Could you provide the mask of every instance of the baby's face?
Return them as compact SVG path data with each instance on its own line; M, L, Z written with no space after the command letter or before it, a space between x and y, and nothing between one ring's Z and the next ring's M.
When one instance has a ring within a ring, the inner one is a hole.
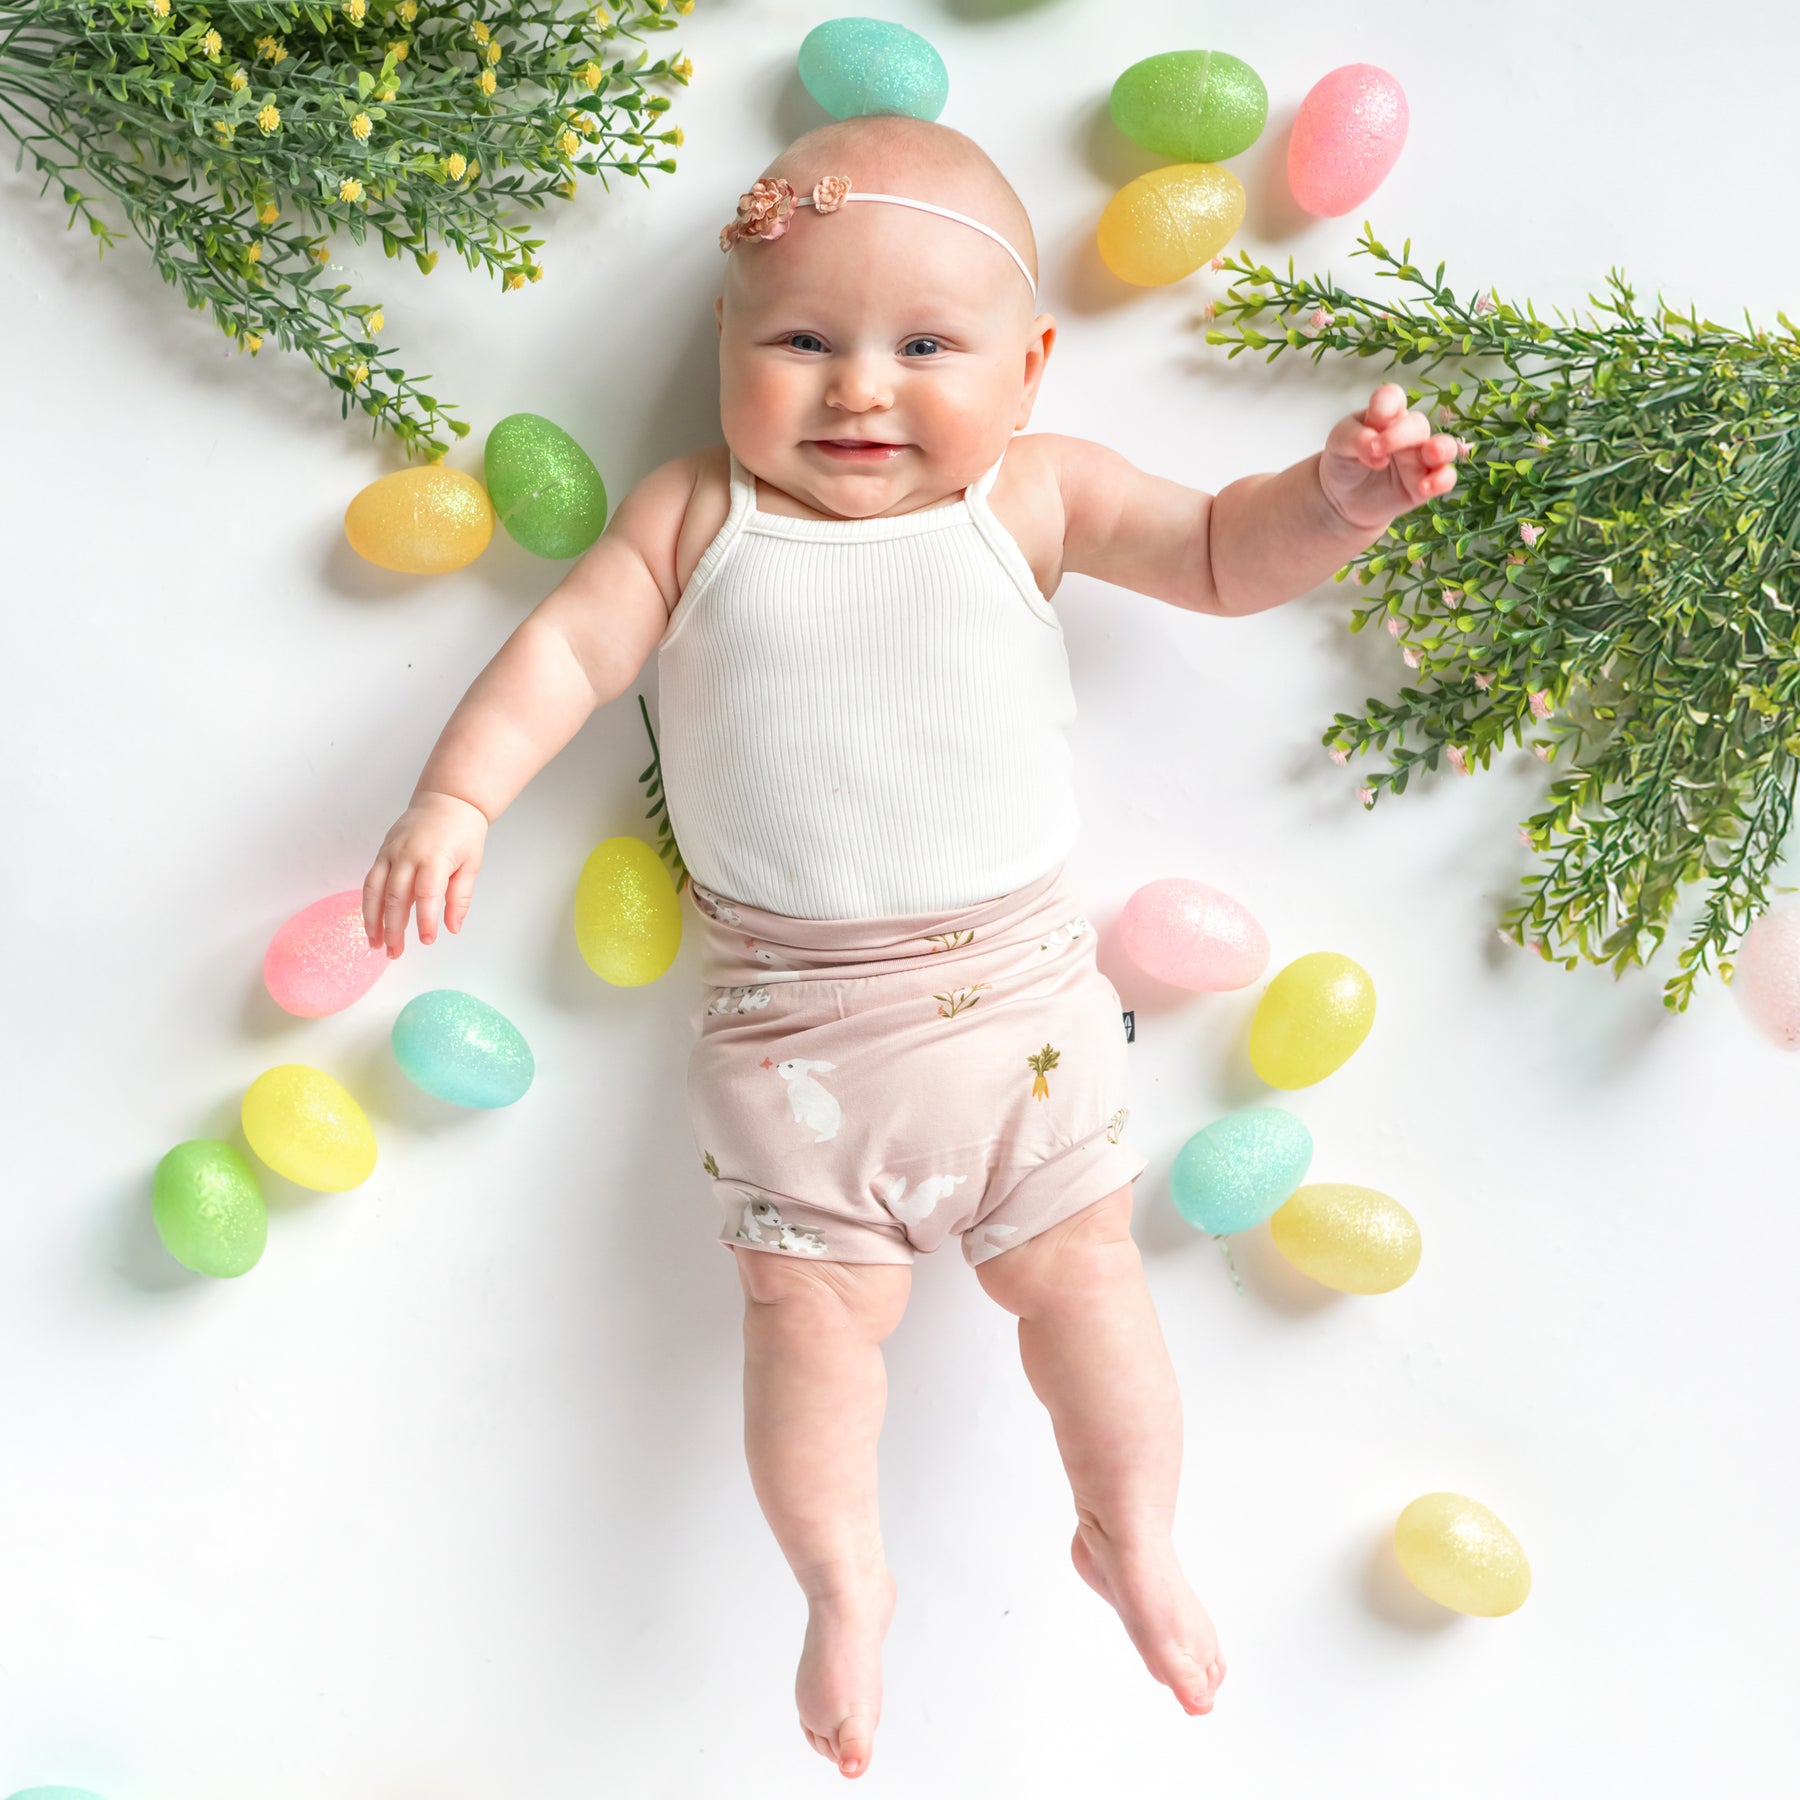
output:
M1001 457L1014 431L1026 425L1055 329L1053 318L1036 314L1029 286L1004 249L964 224L886 202L852 202L825 216L800 207L779 239L741 241L732 249L720 302L722 427L726 441L744 466L766 481L822 511L850 519L910 511L956 494Z

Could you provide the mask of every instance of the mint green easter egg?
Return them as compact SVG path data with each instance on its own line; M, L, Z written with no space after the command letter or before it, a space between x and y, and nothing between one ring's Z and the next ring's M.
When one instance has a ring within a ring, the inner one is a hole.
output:
M839 119L878 114L900 114L927 120L937 120L948 98L948 74L940 55L925 38L901 25L868 17L845 17L827 21L808 32L798 52L798 72L809 93L829 113Z
M496 515L510 536L530 553L553 560L579 556L597 540L606 524L608 504L605 486L593 462L574 438L546 418L528 412L506 416L491 429L484 448L485 481Z
M1179 1150L1170 1173L1172 1195L1179 1212L1191 1224L1212 1234L1229 1234L1249 1229L1274 1213L1300 1185L1310 1164L1313 1146L1310 1132L1299 1118L1279 1108L1250 1108L1229 1114L1193 1135Z
M1212 163L1239 153L1257 141L1266 122L1268 99L1263 81L1250 66L1234 56L1219 51L1197 50L1163 53L1131 65L1114 83L1109 104L1115 124L1136 143L1180 163Z

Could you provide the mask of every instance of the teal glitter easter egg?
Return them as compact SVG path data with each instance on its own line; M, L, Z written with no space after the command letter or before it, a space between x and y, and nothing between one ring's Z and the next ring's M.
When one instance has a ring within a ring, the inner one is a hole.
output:
M102 1800L102 1797L89 1790L66 1786L39 1786L19 1791L8 1797L8 1800Z
M1312 1160L1312 1139L1305 1125L1295 1116L1278 1108L1250 1108L1225 1116L1191 1137L1180 1150L1171 1169L1171 1188L1176 1207L1190 1224L1215 1235L1244 1231L1268 1218L1298 1188Z
M940 55L925 38L899 24L865 17L845 17L824 22L808 33L798 52L798 70L804 86L825 110L840 119L877 114L902 114L926 120L937 120L948 98L948 74Z
M159 1161L153 1179L152 1214L161 1242L178 1261L195 1273L224 1278L240 1276L258 1263L268 1236L265 1203L252 1169L235 1149L221 1141L201 1138L179 1144Z
M1222 52L1200 50L1163 53L1133 64L1114 82L1110 104L1113 120L1130 139L1156 153L1182 163L1212 163L1240 153L1256 141L1266 122L1268 99L1264 83L1246 62Z
M455 1106L488 1109L514 1104L529 1089L536 1070L532 1053L521 1033L495 1007L458 990L434 990L415 997L401 1009L390 1034L393 1052L403 1072L422 1090Z
M489 431L484 452L486 487L497 516L511 537L533 555L562 560L580 555L596 541L606 524L608 504L604 483L590 458L572 437L549 420L528 412L506 416Z

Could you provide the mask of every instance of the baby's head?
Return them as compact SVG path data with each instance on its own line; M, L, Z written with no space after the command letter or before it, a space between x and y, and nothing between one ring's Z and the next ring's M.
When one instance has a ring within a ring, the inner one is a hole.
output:
M721 407L724 438L746 469L810 504L841 517L869 517L931 504L962 489L1001 457L1012 434L1027 423L1055 331L1054 319L1036 310L1036 244L1025 208L996 166L973 141L948 127L907 117L879 116L832 122L797 138L763 172L806 200L824 177L842 177L853 192L897 195L967 214L1006 241L936 213L878 201L795 207L776 237L740 235L730 251L717 312L721 337ZM865 440L900 447L884 453L833 453L830 440ZM1007 243L1032 272L1028 281Z

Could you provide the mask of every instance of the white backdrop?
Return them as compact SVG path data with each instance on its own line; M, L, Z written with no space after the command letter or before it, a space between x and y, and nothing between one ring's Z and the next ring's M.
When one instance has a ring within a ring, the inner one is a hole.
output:
M496 826L466 933L405 959L349 1013L313 1022L279 1014L258 980L268 934L300 904L357 882L462 687L560 573L503 540L458 576L396 578L357 561L339 532L345 501L399 458L338 419L319 379L275 354L237 359L128 243L105 262L10 170L0 180L7 408L4 442L8 1238L0 1279L0 1788L78 1781L115 1800L789 1797L839 1781L802 1743L790 1698L804 1606L757 1512L739 1452L739 1293L680 1107L694 960L643 990L608 990L578 961L569 924L574 874L600 837L642 828L636 700L601 714ZM1402 673L1386 637L1348 638L1342 588L1249 622L1207 621L1075 578L1059 592L1081 706L1075 746L1086 828L1075 860L1108 971L1137 1015L1133 1135L1151 1156L1136 1225L1186 1396L1189 1441L1179 1543L1232 1664L1215 1716L1186 1719L1067 1561L1071 1513L1046 1420L1018 1371L1012 1329L953 1253L918 1265L912 1310L891 1344L883 1519L900 1591L871 1795L1487 1796L1792 1792L1800 1764L1794 1719L1795 1063L1755 1038L1721 989L1669 1020L1652 979L1564 973L1494 944L1495 913L1526 864L1512 833L1543 773L1530 758L1363 813L1316 741L1329 716ZM1194 327L1220 276L1129 292L1098 267L1091 229L1113 188L1156 161L1113 137L1104 110L1112 76L1147 53L1208 44L1246 57L1270 86L1270 129L1237 164L1251 194L1243 245L1349 275L1357 220L1301 222L1281 203L1285 127L1311 82L1341 62L1374 60L1407 86L1412 140L1368 215L1462 285L1573 305L1614 265L1724 318L1800 304L1800 249L1788 212L1800 23L1773 1L1693 12L1669 3L1292 6L1235 18L1166 0L891 0L950 64L949 122L985 143L1033 210L1060 335L1035 424L1105 440L1147 468L1207 486L1308 453L1372 373L1225 364ZM369 255L363 297L476 428L461 468L502 413L541 410L589 445L614 491L715 432L715 230L770 153L819 116L791 73L812 0L703 0L680 34L696 65L680 174L553 214L542 285L507 297L448 259L430 281ZM1117 909L1140 882L1174 872L1215 880L1260 914L1280 964L1318 947L1355 954L1380 986L1377 1029L1341 1075L1292 1099L1317 1139L1313 1173L1397 1194L1422 1222L1423 1268L1390 1298L1333 1297L1284 1270L1261 1231L1238 1241L1244 1293L1170 1206L1166 1173L1187 1134L1263 1091L1242 1055L1256 994L1182 996L1142 979L1118 952ZM370 1109L382 1161L361 1191L313 1196L268 1175L268 1252L240 1282L191 1277L161 1250L148 1213L150 1170L182 1138L230 1137L246 1083L284 1060L331 1069ZM510 1112L457 1115L405 1086L385 1045L400 1003L433 986L466 987L503 1007L535 1046L537 1086ZM1529 1604L1501 1622L1445 1615L1403 1586L1383 1545L1400 1506L1438 1487L1481 1497L1518 1530L1536 1572Z

